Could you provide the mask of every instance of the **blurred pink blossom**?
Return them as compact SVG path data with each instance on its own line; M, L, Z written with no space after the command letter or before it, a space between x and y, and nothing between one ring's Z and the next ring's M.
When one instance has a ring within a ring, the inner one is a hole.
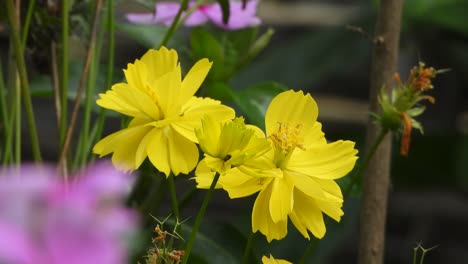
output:
M37 264L56 264L60 263L77 264L92 263L109 264L128 263L127 240L137 229L137 219L136 214L122 205L123 200L129 192L133 182L133 177L116 171L111 164L101 163L80 174L76 181L72 177L67 187L50 167L22 166L17 172L14 168L8 169L0 168L0 263Z
M257 7L257 0L251 0L246 3L245 9L241 1L230 1L230 16L227 24L224 24L222 20L222 11L220 5L216 3L203 5L197 8L184 22L185 26L196 26L211 22L220 28L231 30L236 30L248 27L259 25L261 21L256 15ZM155 7L155 13L130 13L126 15L127 18L130 22L138 24L162 24L167 26L171 25L180 7L180 3L172 2L158 2ZM183 18L185 12L182 15Z

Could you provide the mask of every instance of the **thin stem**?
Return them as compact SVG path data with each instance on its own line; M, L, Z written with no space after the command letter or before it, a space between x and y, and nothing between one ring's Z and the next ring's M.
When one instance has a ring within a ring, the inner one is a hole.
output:
M249 258L251 251L252 246L255 234L256 233L251 232L247 240L246 247L245 245L244 253L242 259L242 264L248 264L249 262Z
M179 210L177 196L175 187L175 183L174 178L175 176L171 174L167 179L168 180L171 198L172 206L172 212L177 219L178 220L180 220Z
M0 126L0 131L2 128L6 132L10 130L9 125L9 120L7 115L6 98L6 86L4 81L3 72L1 61L0 62L0 124L4 124ZM5 133L5 141L6 139L7 133Z
M356 172L351 175L351 181L343 193L343 197L348 197L352 190L352 189L359 179L362 178L362 174L363 170L367 167L370 160L371 160L379 146L382 142L388 132L388 130L382 129L371 146L367 154L361 163L357 165L357 167L355 171Z
M68 116L68 91L69 61L68 57L69 47L68 41L69 33L69 0L62 0L62 39L62 49L61 72L61 79L60 92L61 100L59 130L59 140L60 150L63 150L65 142L66 131L68 126L67 124Z
M77 93L69 126L66 135L62 151L60 156L59 165L61 172L67 182L67 172L66 159L72 136L77 117L81 99L83 93L86 85L87 80L93 52L95 44L98 21L99 14L102 6L102 0L97 0L95 13L93 19L92 29L90 38L89 45L84 67L81 76L80 81L80 85Z
M189 0L182 0L180 7L169 29L167 30L165 35L162 41L159 46L166 46L170 38L171 38L175 31L178 25L181 15L188 5Z
M202 220L204 216L206 209L211 198L220 175L219 173L216 173L209 189L204 199L200 209L198 213L194 224L192 228L192 232L191 233L185 249L185 253L183 259L182 264L186 264L188 261L193 245Z
M312 237L310 242L304 253L298 263L299 264L306 264L308 259L315 249L318 243L318 239L314 237Z
M417 258L419 247L419 245L413 249L413 262L411 263L416 264L417 262Z
M10 33L13 40L14 46L14 50L21 83L21 91L24 107L26 114L27 119L28 129L30 133L30 137L32 148L33 156L35 161L40 161L42 160L41 156L34 115L28 80L24 60L23 51L21 45L19 34L15 20L14 13L14 6L12 0L6 0L7 12L9 24L11 29Z
M32 16L35 6L35 4L37 0L30 0L28 5L27 10L26 16L23 28L21 42L21 46L23 51L25 50L27 39L29 31L30 24Z
M110 89L113 81L114 69L115 47L115 29L114 0L107 0L107 23L108 29L107 27L108 33L108 55L106 83L105 88ZM94 128L93 129L93 133L90 140L90 144L96 141L96 139L101 137L102 132L107 111L106 109L101 109L98 116L98 119ZM95 156L91 156L91 161L95 160ZM87 149L91 149L90 145Z
M13 81L15 84L15 99L14 103L15 107L15 115L16 113L15 122L15 150L14 161L17 165L21 163L21 133L22 129L21 124L21 96L22 94L21 89L21 85L18 79L18 72L15 72Z
M172 208L172 212L176 218L176 222L180 221L179 205L178 203L174 177L176 177L172 174L168 177L167 181L168 180L171 198ZM168 248L171 249L174 241L174 239L172 236L168 244ZM178 232L178 226L175 227L175 232Z
M51 46L51 61L52 81L53 81L52 85L54 93L54 103L56 112L57 124L59 124L61 119L60 120L61 111L60 96L60 92L58 74L57 57L56 46L55 41L52 41Z

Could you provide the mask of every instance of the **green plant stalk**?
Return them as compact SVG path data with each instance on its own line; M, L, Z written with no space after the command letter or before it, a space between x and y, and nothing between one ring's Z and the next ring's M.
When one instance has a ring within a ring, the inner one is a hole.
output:
M348 197L352 190L352 189L357 182L362 176L361 174L368 165L369 162L382 142L385 137L389 131L390 130L384 129L382 129L370 149L368 153L360 164L357 165L357 168L355 172L351 176L351 182L343 192L343 196L344 198Z
M19 32L16 26L15 20L15 16L14 7L12 0L6 0L8 19L11 30L10 34L13 39L15 55L20 79L21 83L21 91L24 107L26 114L27 119L28 129L30 133L30 137L32 148L33 156L34 160L38 162L42 160L40 150L39 143L35 121L32 103L29 86L23 54L20 41Z
M99 67L100 57L103 41L104 30L100 30L93 56L93 58L90 67L90 71L88 80L87 85L85 102L84 109L84 117L82 130L80 134L80 138L82 141L79 147L81 150L80 157L79 166L84 166L89 156L90 148L90 137L91 139L90 122L92 109L92 105L94 101L95 87L97 76L99 72Z
M171 173L167 179L168 181L171 199L172 208L172 212L176 218L176 222L178 222L180 219L179 207L178 203L176 190L175 185L175 176ZM172 236L169 242L168 247L170 249L171 249L173 244L174 239ZM178 229L176 225L175 232L178 232Z
M21 46L24 53L24 51L26 46L27 36L28 38L29 29L33 12L35 8L35 4L37 0L30 0L28 5L27 10L26 16L22 31Z
M170 27L166 32L166 33L162 41L159 46L166 46L169 40L172 36L176 30L182 13L187 8L189 0L182 0L180 7Z
M172 174L167 178L168 182L170 191L172 207L172 212L177 219L180 220L179 210L177 196L175 186L175 180L173 179L176 177Z
M352 189L357 182L357 180L362 177L362 173L366 167L385 137L389 131L386 129L381 129L380 133L376 139L373 143L367 154L361 163L357 167L354 173L350 177L352 178L350 183L344 191L343 196L344 198L348 197ZM298 263L298 264L302 264L306 263L309 257L315 249L319 239L312 238L312 239Z
M108 42L108 57L106 81L105 89L108 89L112 86L114 70L115 46L115 23L114 4L114 0L107 0L107 20ZM94 133L91 138L90 143L91 144L101 137L105 119L107 111L106 109L102 109L99 113L98 119L94 128L93 129ZM91 158L91 161L94 161L95 157L94 154ZM89 146L90 151L92 146Z
M14 164L15 162L18 166L21 162L21 133L22 129L21 124L21 119L22 115L21 110L21 94L22 96L21 88L21 84L18 79L18 72L15 71L14 78L13 83L14 81L15 87L15 99L14 103L15 107L15 115L16 113L15 122L15 147Z
M194 242L202 220L204 216L206 209L211 198L220 175L219 173L216 173L209 189L204 199L200 209L198 213L194 224L192 228L192 232L191 233L185 249L185 252L183 257L182 264L186 264L188 261L193 245Z
M419 247L415 247L413 250L413 259L412 263L415 264L417 263L417 259L418 251Z
M4 81L2 64L0 60L0 124L2 124L2 126L0 126L0 130L4 130L5 132L5 141L4 141L6 144L7 135L7 131L9 131L10 130L9 125L9 119L7 114L6 99L5 100L6 94L6 86ZM7 149L5 149L0 149L0 151L3 151ZM5 157L5 151L2 156L3 157Z
M13 49L10 49L9 53L9 63L10 67L8 67L8 75L7 84L9 92L8 97L8 101L13 103L9 104L8 119L8 124L5 125L8 127L5 134L6 138L4 150L3 164L4 166L8 164L13 161L13 149L12 151L13 143L13 134L14 122L16 114L16 108L14 102L16 101L14 89L13 81L17 71L15 66L11 66L15 64L12 58L13 56Z
M60 154L59 162L58 166L66 182L67 180L67 158L68 150L70 147L71 140L76 122L80 105L81 98L85 88L88 78L89 70L92 59L92 50L94 50L96 39L98 20L99 15L101 11L102 5L102 0L97 0L96 5L95 12L93 17L92 26L87 54L86 55L85 62L80 79L79 87L76 96L71 117L70 120L70 124L67 128L66 133L64 144Z
M65 143L66 132L68 125L68 100L69 68L69 61L68 57L69 53L69 45L68 41L69 35L69 0L62 0L62 26L62 58L61 62L60 97L61 95L60 101L61 105L60 109L61 111L60 115L59 130L59 147L61 153Z
M256 233L251 232L247 240L247 242L244 251L241 264L248 264L249 262L249 258L251 251L252 246L255 234Z

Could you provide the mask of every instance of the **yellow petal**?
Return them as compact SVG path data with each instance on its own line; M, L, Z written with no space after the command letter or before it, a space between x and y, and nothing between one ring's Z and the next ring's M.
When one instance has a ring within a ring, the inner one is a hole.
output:
M194 169L198 161L199 154L196 145L183 137L168 127L159 129L155 129L154 135L148 145L147 150L148 157L154 166L168 177L172 171L175 176L181 173L187 174Z
M278 125L278 123L283 123L295 125L300 124L306 129L308 129L313 126L316 121L318 114L318 108L316 103L312 97L308 94L304 95L302 91L295 92L292 90L283 92L274 97L267 109L265 118L266 134L269 135L274 132Z
M150 82L151 82L170 72L174 70L174 69L178 64L178 56L177 52L173 49L169 50L165 47L162 47L158 50L150 49L142 56L141 60L146 66L148 70L148 77Z
M270 257L268 258L265 256L262 257L262 264L293 264L290 262L285 260L279 259L275 259L270 253Z
M102 156L109 154L113 152L112 161L113 163L118 169L127 171L136 169L138 167L135 162L135 158L138 146L141 141L150 129L146 127L142 126L133 127L124 129L120 131L114 133L104 138L97 143L94 147L93 152Z
M193 170L197 164L199 160L199 151L196 145L192 142L181 135L175 131L171 129L171 133L168 137L169 149L171 169L176 177L179 173L187 174Z
M217 156L218 152L219 138L220 137L222 124L218 121L214 119L211 115L205 115L201 120L201 126L199 129L195 129L195 131L200 147L204 153L206 153L212 156Z
M269 203L269 208L272 220L276 223L284 221L287 221L288 214L292 211L293 206L294 202L293 197L293 192L294 186L290 178L286 173L280 178L274 178L272 185L272 191Z
M154 128L146 134L143 138L138 145L138 147L135 154L135 167L139 167L147 157L147 149L149 144L155 136L157 132L158 128Z
M205 159L204 159L199 162L199 163L195 171L195 176L194 178L197 184L197 186L195 187L202 189L209 189L214 178L215 172L212 171L206 164ZM222 187L220 180L221 180L222 176L221 176L217 183L215 187L217 189Z
M319 146L327 144L324 133L322 131L322 127L321 123L317 122L315 122L315 123L312 127L308 129L304 128L304 137L303 146L306 150L314 146Z
M267 178L256 178L244 173L238 168L234 168L227 171L220 177L219 182L228 193L231 199L249 196L259 191L271 182L271 179Z
M340 140L330 144L319 146L315 146L305 151L295 151L288 162L287 169L293 171L305 174L314 177L324 179L336 179L344 176L351 171L354 166L357 159L356 155L357 151L354 147L355 143L350 141L344 141Z
M259 231L266 236L268 242L270 242L274 239L280 240L286 236L287 232L287 221L281 221L276 223L271 219L269 209L269 201L271 196L272 184L268 184L259 194L254 204L252 215L252 228L253 232Z
M316 200L317 205L322 212L326 214L331 218L338 222L342 219L341 218L344 214L343 210L342 209L343 202L339 202L331 200L325 201L320 200Z
M127 115L139 117L145 117L157 120L162 117L158 107L156 103L152 101L151 97L142 91L131 88L128 84L120 83L113 85L112 89L108 91L104 94L100 94L100 99L96 101L98 105L104 108L110 109Z
M219 122L226 121L234 118L235 114L234 110L231 108L220 104L220 102L209 98L203 98L193 97L182 107L183 116L177 121L172 123L171 126L179 133L185 137L193 142L198 142L195 133L195 129L199 129L201 126L201 120L205 115L209 115L215 120Z
M134 64L129 63L128 65L127 63L127 69L124 69L124 74L127 82L129 86L133 89L144 91L144 88L145 84L148 80L148 70L145 64L140 61L141 60L136 60Z
M181 87L181 101L187 102L196 92L200 87L207 75L213 63L206 59L202 59L197 62L189 71L182 82Z
M316 180L316 178L311 177L311 176L300 173L288 171L284 173L288 173L293 181L295 188L299 189L300 190L305 194L313 198L319 199L323 199L327 198L325 193L322 189L320 185Z
M151 162L158 170L162 172L168 177L169 177L171 170L169 158L169 146L167 137L164 134L163 129L156 129L155 132L148 145L147 150L148 157Z
M164 118L168 118L178 116L181 114L180 109L183 103L186 103L180 101L181 72L180 66L177 66L172 70L163 75L159 78L154 80L154 82L148 84L154 90L158 97L158 102L164 115Z
M294 197L295 201L294 204L294 208L290 215L291 220L292 222L298 230L305 238L310 239L309 235L307 230L311 231L314 236L320 239L325 235L326 230L323 218L322 212L317 205L314 199L304 194L298 190L294 190Z

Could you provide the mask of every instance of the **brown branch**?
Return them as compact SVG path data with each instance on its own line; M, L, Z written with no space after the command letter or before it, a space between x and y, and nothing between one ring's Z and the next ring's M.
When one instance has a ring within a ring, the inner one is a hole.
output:
M72 136L79 110L81 98L85 88L88 76L88 74L94 50L96 39L98 23L98 19L100 12L102 8L102 0L97 0L96 5L95 13L93 19L92 29L85 64L80 78L80 82L75 101L69 126L66 134L64 146L60 155L59 163L58 167L61 173L64 177L65 181L67 181L68 170L67 165L66 159Z
M387 204L388 196L390 185L391 135L387 135L371 160L363 175L363 192L360 225L360 236L358 262L360 264L378 264L383 263ZM382 0L380 3L379 14L377 18L373 56L370 81L370 112L378 112L380 109L377 98L382 87L390 87L392 82L392 76L396 69L398 53L401 18L403 0ZM368 121L366 142L374 142L376 138L380 133L380 128L370 120ZM367 146L365 151L369 151L369 146Z

